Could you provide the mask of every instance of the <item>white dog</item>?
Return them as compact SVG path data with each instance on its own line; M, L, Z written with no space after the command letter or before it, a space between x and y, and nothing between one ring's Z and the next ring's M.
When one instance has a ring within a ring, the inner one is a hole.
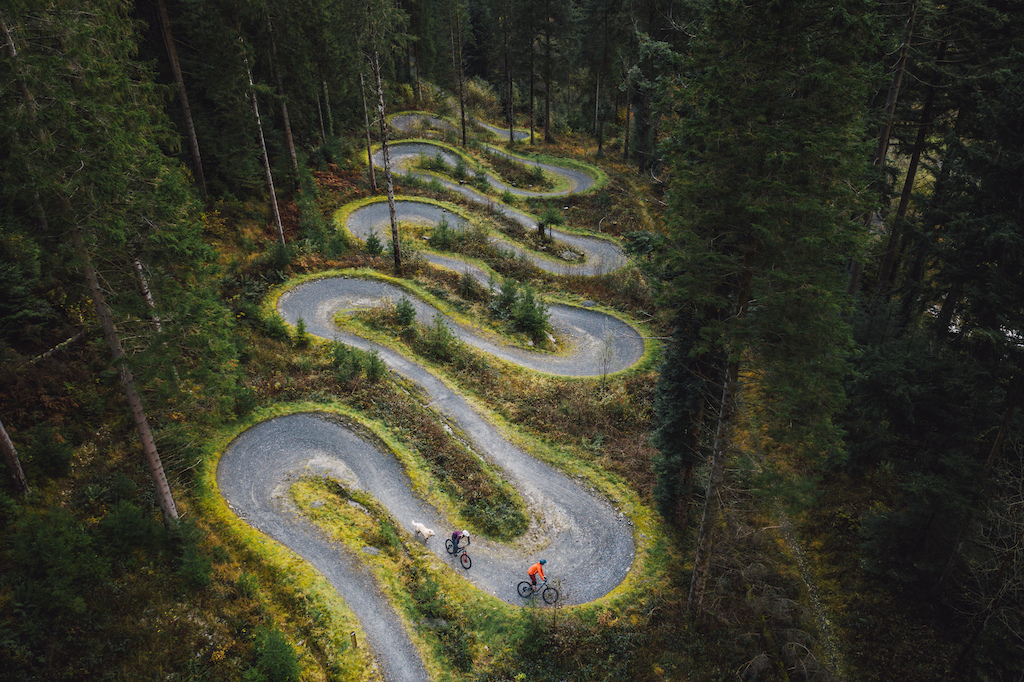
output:
M427 540L435 534L434 530L428 528L421 523L414 521L413 520L412 524L415 530L414 535L422 535L425 541Z

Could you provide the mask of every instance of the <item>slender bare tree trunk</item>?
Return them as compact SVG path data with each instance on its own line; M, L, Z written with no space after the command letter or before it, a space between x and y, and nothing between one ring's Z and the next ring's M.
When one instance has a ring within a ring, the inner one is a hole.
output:
M24 76L22 66L19 61L17 49L13 38L6 24L2 11L0 11L0 27L9 56L14 64L19 88L32 121L36 124L38 108L37 104L32 95ZM47 221L38 190L33 189L33 198L39 225L45 231L47 227ZM46 131L40 125L36 132L37 137L40 142L45 143L47 135Z
M368 158L371 187L374 192L378 191L374 165L372 155L372 148L370 128L370 124L368 116L368 109L365 92L364 77L360 72L360 90L362 99L364 114L364 121L366 144Z
M739 359L730 359L726 367L718 423L715 436L703 514L698 531L693 570L687 604L689 614L697 614L702 606L710 563L714 532L722 509L721 491L727 460L729 459L737 400L740 363ZM749 265L752 255L748 252L736 297L736 321L745 318L749 302L753 275ZM752 239L749 247L753 248Z
M553 142L553 137L551 131L550 103L551 91L551 47L550 32L551 30L550 17L545 20L548 24L545 34L545 68L544 72L545 90L545 115L544 136L545 142Z
M144 272L143 266L137 257L133 257L133 264L140 291L145 301L147 307L150 311L150 315L158 332L162 332L162 324L159 316L156 312L156 306Z
M322 84L324 99L324 106L326 111L327 125L327 132L330 136L334 137L334 124L332 108L331 108L327 83L326 79L322 79Z
M2 451L5 462L16 490L22 494L27 494L30 490L21 466L20 460L15 447L8 434L1 420L0 423L0 451Z
M29 90L26 82L22 76L20 64L15 67L19 77L18 80L19 88L29 110L34 117L37 109L35 101ZM16 46L13 38L6 24L2 11L0 11L0 31L2 31L5 45L12 60L17 60L18 55Z
M504 26L503 36L504 62L507 96L507 118L509 126L509 143L511 146L514 142L514 120L513 83L510 61L510 53L511 49L510 42L511 19L507 2L504 8L503 26Z
M287 99L283 83L283 78L277 61L276 40L272 23L268 15L267 23L271 40L272 64L277 86L278 94L281 99L282 122L284 127L286 143L288 149L292 167L297 183L299 182L299 170L297 157L287 104Z
M908 167L900 200L895 217L891 222L886 250L880 270L876 299L888 290L894 266L902 221L907 212L923 150L926 144L929 131L936 92L934 83L927 90L925 101L922 106L918 129L914 147ZM943 41L939 46L936 62L941 62L944 58L947 43Z
M632 89L630 80L627 71L626 84L626 112L624 132L623 155L623 163L628 165L630 141L631 114L632 100Z
M408 57L411 75L414 81L415 85L416 101L418 105L422 100L422 90L421 81L419 77L418 62L415 48L415 44L410 42L408 50Z
M174 77L178 87L179 100L183 115L197 182L204 199L207 195L204 173L198 141L193 121L189 102L177 54L165 0L158 0L158 9L165 46Z
M885 118L879 132L875 151L872 161L872 166L880 166L884 165L890 141L895 112L915 25L918 5L918 0L910 0L910 8L907 20L907 30L906 37L901 50L901 54L895 66L893 75L887 95L885 110ZM859 287L862 271L860 264L852 259L849 270L850 274L847 289L848 295L854 295ZM871 210L864 220L869 232L876 223L880 223L880 219L877 211Z
M378 112L380 123L382 146L382 151L384 162L386 183L388 198L394 260L395 273L400 275L402 271L401 255L394 195L394 187L390 161L383 89L380 71L379 53L375 51L373 57L372 63L378 91Z
M165 525L171 525L178 517L176 507L166 479L157 447L140 397L136 389L134 379L119 340L110 309L106 302L80 228L76 226L71 232L72 242L82 263L83 273L95 307L105 339L112 356L112 361L118 371L120 382L133 416L153 481L156 487L158 501L163 514ZM73 210L68 206L67 211Z
M317 108L321 138L321 144L326 143L327 137L324 120L323 108L319 91L317 94Z
M531 146L535 144L535 78L534 74L535 70L535 61L533 45L531 37L530 56L530 87L530 142Z
M905 73L908 56L914 34L918 4L918 0L911 0L907 24L906 38L902 46L900 57L895 66L887 97L885 112L885 119L879 133L875 154L873 158L873 165L881 165L885 162L890 141L895 112L901 87L902 79Z
M282 246L286 243L275 189L272 171L263 131L256 93L251 71L248 64L248 59L244 58L245 65L250 91L251 105L255 118L268 190L270 195L272 210L279 241Z
M729 445L736 400L736 386L738 379L739 362L734 361L729 363L726 373L712 457L703 513L699 528L687 607L689 613L696 614L702 606L710 560L714 530L722 508L721 491L726 462L729 455Z
M465 106L466 100L464 88L464 76L462 60L462 44L460 8L459 1L455 0L454 9L455 19L451 34L452 38L453 68L458 85L460 109L462 146L466 147L466 117Z

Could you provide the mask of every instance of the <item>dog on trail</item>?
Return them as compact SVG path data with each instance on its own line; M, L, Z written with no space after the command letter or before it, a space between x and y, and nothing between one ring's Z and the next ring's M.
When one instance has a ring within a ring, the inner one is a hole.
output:
M421 523L414 521L413 520L412 524L415 530L414 535L421 535L425 541L427 540L435 534L434 530L428 528Z

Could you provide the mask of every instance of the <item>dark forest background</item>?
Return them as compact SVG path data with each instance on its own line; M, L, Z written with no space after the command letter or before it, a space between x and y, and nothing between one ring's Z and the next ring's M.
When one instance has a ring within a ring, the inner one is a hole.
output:
M592 228L621 238L649 295L649 317L665 340L659 372L651 379L649 416L632 426L640 458L623 469L663 521L666 578L635 617L535 626L559 662L531 660L524 642L509 643L519 655L482 662L463 679L562 678L589 660L587 679L709 679L1020 680L1024 672L1024 453L1019 402L1024 301L1024 3L1014 0L872 2L629 0L300 0L278 3L225 0L0 0L0 416L7 476L0 491L0 673L8 679L138 678L281 679L296 675L325 680L357 675L323 651L298 654L322 621L286 587L254 601L250 558L198 511L196 475L210 435L275 399L273 359L295 352L289 331L259 307L266 290L300 271L366 263L359 248L336 235L328 216L341 202L371 193L364 163L367 130L379 142L378 75L387 111L428 110L456 121L468 114L531 131L519 147L600 164L624 190L579 199ZM231 633L232 646L196 645L214 631ZM598 219L617 210L630 217L610 228Z

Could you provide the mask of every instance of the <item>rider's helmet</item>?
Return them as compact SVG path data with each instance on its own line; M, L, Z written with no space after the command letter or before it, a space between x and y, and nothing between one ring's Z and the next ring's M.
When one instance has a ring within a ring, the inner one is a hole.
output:
M546 564L546 560L544 559L542 559L538 562L542 565Z

